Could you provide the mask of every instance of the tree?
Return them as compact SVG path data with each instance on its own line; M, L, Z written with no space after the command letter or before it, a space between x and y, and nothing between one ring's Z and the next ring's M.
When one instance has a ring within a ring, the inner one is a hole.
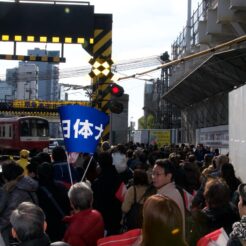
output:
M141 129L153 129L154 127L154 116L152 114L148 114L145 119L145 116L142 116L138 121L138 128Z

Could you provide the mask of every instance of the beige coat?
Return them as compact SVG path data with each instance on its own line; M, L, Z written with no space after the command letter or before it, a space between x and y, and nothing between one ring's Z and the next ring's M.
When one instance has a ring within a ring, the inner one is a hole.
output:
M134 202L134 186L130 186L127 191L121 208L123 213L127 213L130 209L132 205ZM141 197L142 197L146 190L148 186L136 185L136 201L139 201ZM142 204L144 203L144 199L142 199L140 203Z
M176 202L176 203L179 207L182 215L183 221L183 232L185 236L185 209L183 199L179 191L176 189L175 184L176 183L172 182L165 185L159 189L157 190L157 194L165 195L166 196L170 198Z

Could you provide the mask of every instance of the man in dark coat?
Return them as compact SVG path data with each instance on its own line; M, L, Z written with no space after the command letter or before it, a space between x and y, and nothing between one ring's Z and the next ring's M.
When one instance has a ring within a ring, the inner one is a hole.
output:
M98 157L98 161L101 169L101 171L98 177L92 184L92 188L94 197L93 208L101 212L104 220L105 226L106 232L107 230L107 235L118 234L120 231L120 227L121 227L120 223L122 215L121 210L121 202L116 198L115 194L120 186L121 185L121 181L120 177L112 163L113 163L112 157L110 153L106 152L101 152Z
M66 228L64 223L62 223L62 220L65 215L70 213L71 208L69 200L67 196L67 191L62 185L58 185L54 182L52 178L53 174L52 164L45 162L38 166L37 172L39 181L39 187L37 191L37 195L39 200L39 205L43 210L46 216L46 220L48 224L47 232L52 242L62 239Z

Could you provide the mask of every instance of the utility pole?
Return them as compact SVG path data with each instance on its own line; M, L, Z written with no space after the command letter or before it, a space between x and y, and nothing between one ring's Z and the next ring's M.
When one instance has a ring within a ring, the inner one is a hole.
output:
M191 50L191 0L187 0L187 17L186 32L186 55L189 54L190 54Z

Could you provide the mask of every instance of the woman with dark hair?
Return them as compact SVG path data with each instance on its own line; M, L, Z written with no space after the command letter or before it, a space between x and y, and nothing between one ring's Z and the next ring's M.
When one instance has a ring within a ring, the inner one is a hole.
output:
M133 185L129 187L125 195L125 197L121 207L122 208L122 212L126 215L125 218L126 219L125 223L127 226L127 230L133 229L136 228L141 228L142 223L142 219L141 213L142 213L140 204L141 205L143 205L144 201L146 200L147 196L146 192L149 186L148 181L148 177L146 171L141 169L136 169L134 170L133 179ZM136 202L138 205L139 211L137 211L136 218L131 218L132 216L130 213L128 216L128 213L132 208L134 205L136 208Z
M125 213L127 213L130 209L132 205L134 202L134 194L135 192L136 200L138 201L140 200L146 191L149 185L148 180L147 174L145 170L139 169L135 169L133 175L133 185L129 187L125 195L125 198L122 204L122 211ZM142 199L141 202L143 204L145 199Z
M235 192L240 184L241 184L241 182L235 175L235 171L233 165L230 163L225 163L221 168L221 176L225 181L229 187L230 191L230 195L231 201L234 198Z
M24 176L24 171L15 161L10 160L2 163L2 173L5 183L0 191L0 198L1 196L0 205L0 231L3 237L6 244L8 245L9 241L10 231L11 228L9 219L12 211L17 208L20 203L27 201L38 204L38 200L35 192L38 187L38 183L34 180L28 176Z
M203 236L217 229L223 227L228 235L232 230L232 225L235 221L239 220L239 216L237 208L230 202L230 191L228 186L223 179L215 178L209 178L205 185L204 194L206 205L207 206L195 215L194 219L195 223L194 230L194 235L193 242L194 242Z

